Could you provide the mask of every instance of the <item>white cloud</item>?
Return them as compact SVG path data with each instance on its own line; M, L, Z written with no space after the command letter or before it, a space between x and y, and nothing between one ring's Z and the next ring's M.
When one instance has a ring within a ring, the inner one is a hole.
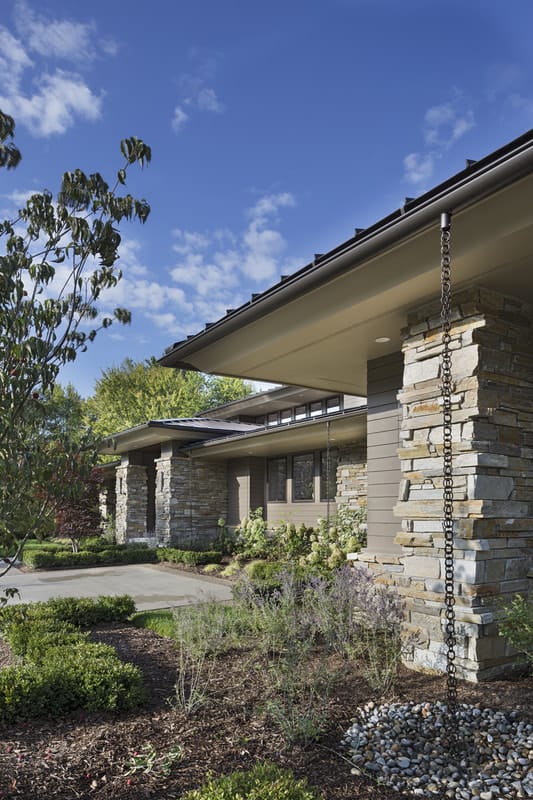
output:
M181 253L188 253L195 249L204 249L211 243L207 235L196 232L190 232L179 229L174 229L171 234L179 240L174 244L172 249L176 252Z
M172 232L176 240L172 248L179 256L179 261L170 269L170 275L175 282L186 288L187 296L193 307L192 318L211 321L223 316L228 308L238 307L248 299L243 290L249 281L260 285L271 281L278 274L294 269L294 259L283 258L287 245L279 229L279 214L282 209L292 207L296 204L294 196L287 192L263 195L244 213L248 223L238 235L224 228L208 232L187 231L179 228ZM192 326L193 330L199 327L197 323Z
M210 88L204 87L198 93L196 100L199 110L215 113L220 113L223 111L223 107L218 99L214 90Z
M474 111L466 106L464 97L459 90L454 88L451 101L432 106L424 113L423 130L423 136L428 149L424 152L411 152L403 158L404 174L404 179L415 186L420 190L426 189L435 171L436 162L460 139L468 133L475 125Z
M101 117L101 106L102 98L95 95L80 76L59 71L52 75L43 75L39 83L38 91L29 97L19 93L0 96L0 105L19 122L27 127L34 135L46 137L55 134L62 134L75 123L76 116L93 122Z
M407 181L413 184L420 184L425 185L433 175L434 165L434 158L430 155L421 156L419 153L410 153L404 159L404 176Z
M264 224L268 217L275 215L279 208L288 207L293 207L296 205L295 200L292 194L287 192L277 194L265 195L258 200L255 205L248 210L247 215L251 217L257 224Z
M172 121L172 127L177 134L182 129L189 118L189 116L180 106L176 106L174 111L174 115Z
M3 90L9 93L18 89L20 80L24 71L34 64L27 54L20 41L13 36L5 27L0 26L0 84L3 88Z
M475 124L473 111L469 109L460 112L452 102L440 105L429 108L425 115L425 139L428 144L437 146L443 148L448 148L466 133L473 128Z
M48 19L32 10L26 1L21 0L16 3L14 16L16 29L19 35L27 44L28 49L42 56L80 62L93 60L97 54L98 40L94 23L85 23L68 20ZM109 42L106 42L106 51L109 52Z
M179 102L174 111L172 126L176 133L180 132L195 112L214 113L218 114L223 113L224 107L215 90L210 84L216 72L216 61L213 57L205 58L197 50L193 49L189 54L189 58L196 63L194 73L184 73L179 78Z
M156 314L148 313L146 315L154 324L158 328L165 331L167 333L175 335L183 335L185 332L183 325L178 319L174 313L167 312L165 313L160 313Z
M27 202L34 193L37 193L33 190L15 190L7 195L2 195L7 198L12 205L13 206L13 210L17 210L25 206Z
M33 10L24 0L20 0L15 6L14 17L17 37L4 26L0 26L0 103L4 111L14 116L18 122L28 128L34 135L44 137L63 133L75 124L77 120L95 121L101 117L102 93L95 93L79 73L57 68L53 61L76 61L80 70L100 53L109 54L117 49L112 42L99 36L94 25L68 20L51 20ZM45 67L41 57L46 58Z

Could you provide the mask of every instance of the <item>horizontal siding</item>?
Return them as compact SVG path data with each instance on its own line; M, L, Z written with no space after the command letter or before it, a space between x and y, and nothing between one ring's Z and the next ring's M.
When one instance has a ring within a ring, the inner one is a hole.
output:
M249 492L250 488L249 469L248 459L236 459L228 462L227 470L228 492L228 525L237 525L249 513Z
M249 495L249 509L255 509L260 507L264 509L265 505L265 499L266 461L262 458L251 458L249 472L250 476Z
M327 503L300 502L302 503L267 503L267 519L270 527L273 527L281 521L294 523L297 526L303 523L307 526L316 526L318 517L327 518ZM329 505L330 511L330 518L334 517L336 513L336 504L332 501Z
M403 374L403 358L401 352L368 363L368 412L367 433L368 455L368 549L372 552L400 552L401 548L394 544L394 539L400 527L400 522L394 517L393 509L397 502L399 484L401 476L399 459L397 453L399 445L400 415L397 393L402 384Z

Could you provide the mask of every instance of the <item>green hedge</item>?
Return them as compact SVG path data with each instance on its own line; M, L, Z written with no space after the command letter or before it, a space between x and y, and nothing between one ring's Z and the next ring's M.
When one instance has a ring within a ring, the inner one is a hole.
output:
M38 569L81 567L98 566L114 564L149 563L157 563L158 559L155 550L140 546L113 546L106 543L104 548L100 550L82 550L76 553L66 550L53 551L47 550L31 550L23 553L22 559L25 566Z
M94 710L126 710L138 706L145 698L140 669L131 664L123 663L112 646L88 641L88 635L81 632L77 626L125 620L136 610L133 601L129 596L115 597L100 597L96 601L83 598L58 598L42 603L14 605L0 609L0 626L14 653L23 659L23 663L0 670L0 720L9 721L22 717L55 716L77 709Z
M12 624L25 624L35 620L40 621L42 627L50 630L59 623L64 623L79 627L91 627L99 624L118 623L127 621L135 611L135 603L128 594L118 596L101 596L96 599L68 597L64 598L54 598L48 601L25 604L8 605L0 609L0 629L9 642L9 629Z
M258 764L248 771L237 771L226 776L208 779L200 789L190 791L183 795L182 800L234 800L238 798L242 800L319 800L319 796L312 789L308 788L305 780L297 780L289 770L284 770L273 764L268 763Z
M157 557L159 561L163 561L175 563L182 563L191 566L197 566L212 563L219 564L223 557L221 552L213 550L207 551L194 551L168 547L163 547L156 550Z
M99 646L80 642L75 647L65 646L50 648L43 659L38 663L29 662L21 665L7 667L0 671L0 720L9 721L26 717L55 716L78 709L91 710L128 710L141 704L145 697L140 670L131 664L121 662L115 654L102 654L95 652L94 648Z

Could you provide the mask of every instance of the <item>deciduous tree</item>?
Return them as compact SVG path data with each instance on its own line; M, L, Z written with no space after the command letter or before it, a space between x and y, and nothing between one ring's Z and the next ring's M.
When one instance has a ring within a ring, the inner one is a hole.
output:
M143 362L126 359L121 365L105 369L96 384L94 395L86 401L86 410L95 431L99 436L104 437L153 419L164 419L192 416L205 409L247 396L252 388L240 379L214 377L200 373L161 367L153 358Z
M118 307L111 315L100 316L98 300L121 279L121 273L116 266L121 238L118 227L125 220L147 221L150 209L148 204L123 191L128 171L135 164L143 166L152 158L150 148L135 137L121 141L123 163L110 186L98 172L87 174L78 169L64 173L57 197L46 191L32 195L14 218L0 222L0 544L12 543L35 531L48 510L48 501L35 488L44 486L54 468L52 451L39 440L43 422L41 400L52 391L62 365L76 359L100 331L115 322L126 323L131 318L127 310ZM14 143L15 122L0 111L0 167L15 168L20 160L20 152Z

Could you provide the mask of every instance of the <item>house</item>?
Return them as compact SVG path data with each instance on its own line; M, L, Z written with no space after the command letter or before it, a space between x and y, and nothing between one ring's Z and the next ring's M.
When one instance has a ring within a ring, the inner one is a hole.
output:
M366 503L366 411L364 399L289 386L283 386L211 409L194 418L149 421L108 438L101 447L102 454L120 456L120 462L108 465L106 487L101 498L102 516L113 519L118 542L145 540L158 545L171 545L183 548L209 545L219 534L218 520L223 517L229 526L235 526L254 509L261 507L271 527L282 521L315 525L318 517L334 518L338 503L357 508Z
M444 539L442 530L443 438L441 389L440 216L452 214L452 347L455 576L458 675L477 681L503 673L514 658L497 630L498 604L516 592L531 593L533 530L533 130L480 160L467 162L465 169L416 199L407 199L401 208L323 255L188 339L168 348L160 364L258 380L292 383L335 394L363 395L367 397L368 546L361 558L385 580L396 584L407 599L408 626L417 638L412 657L415 667L445 668L444 619Z

